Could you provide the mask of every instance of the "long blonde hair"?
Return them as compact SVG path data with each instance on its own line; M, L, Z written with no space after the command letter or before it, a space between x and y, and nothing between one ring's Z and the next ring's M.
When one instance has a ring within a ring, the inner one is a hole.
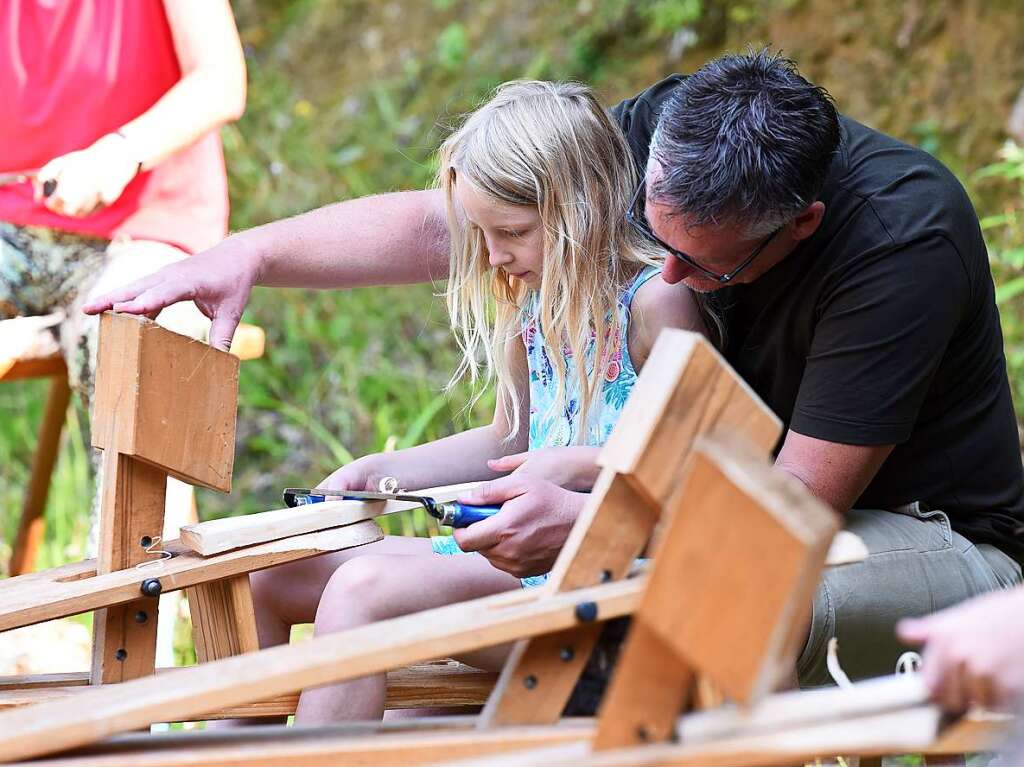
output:
M518 81L504 84L441 145L438 184L445 191L451 243L450 273L446 296L450 319L464 357L451 383L467 375L474 383L496 381L498 394L514 439L518 431L522 404L513 385L504 347L522 331L521 315L531 289L501 269L491 269L483 232L467 225L454 204L456 178L469 182L476 190L501 203L537 208L543 230L543 261L537 318L553 368L557 388L553 412L563 413L567 394L565 348L577 362L581 428L577 432L579 441L586 437L589 412L600 393L606 365L621 331L616 299L644 265L661 265L664 256L631 228L623 216L640 179L626 140L588 87L573 83ZM594 340L593 363L588 375L586 351Z

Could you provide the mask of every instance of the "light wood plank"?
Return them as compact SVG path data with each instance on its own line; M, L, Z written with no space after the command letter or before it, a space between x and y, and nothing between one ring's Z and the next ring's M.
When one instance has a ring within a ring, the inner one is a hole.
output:
M193 629L193 639L198 662L204 662L260 650L249 576L245 573L225 579L189 587L186 592Z
M419 508L419 504L409 501L376 501L340 500L220 519L183 526L180 535L180 541L201 556L210 556L246 546L328 528L351 524L362 520ZM455 500L462 493L480 484L473 482L409 492L429 496L440 502Z
M173 554L171 558L143 568L131 568L104 574L96 574L94 562L88 561L42 573L34 573L0 581L0 631L133 601L139 597L142 582L151 578L159 579L164 593L321 554L374 542L384 537L380 527L371 519L348 526L325 530L236 550L207 558L200 557L176 541L161 544L161 548Z
M115 733L143 727L155 721L179 721L197 717L206 712L324 684L356 678L429 659L500 644L522 637L564 630L577 623L576 608L580 602L594 602L606 620L631 613L647 582L643 576L634 579L543 597L516 592L443 607L372 624L352 630L321 636L300 644L274 647L181 670L172 686L159 677L137 679L115 686L99 686L78 697L0 713L0 760L20 759L82 745Z

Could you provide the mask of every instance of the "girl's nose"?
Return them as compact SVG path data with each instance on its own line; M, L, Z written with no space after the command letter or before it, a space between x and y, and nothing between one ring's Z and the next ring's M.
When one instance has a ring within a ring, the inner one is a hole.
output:
M492 268L497 268L512 262L513 260L512 256L506 252L504 252L499 248L495 248L488 245L488 259L489 263Z

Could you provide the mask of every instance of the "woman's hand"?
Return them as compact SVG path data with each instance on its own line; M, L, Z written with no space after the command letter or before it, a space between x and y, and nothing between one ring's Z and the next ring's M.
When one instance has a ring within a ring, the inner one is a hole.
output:
M521 453L512 454L488 461L488 467L495 472L508 473L516 477L530 477L546 480L567 489L577 491L589 491L596 481L599 470L597 463L599 448L593 447L574 446L545 448Z
M380 489L380 482L387 474L379 465L380 454L371 454L358 459L336 470L316 485L316 488L335 490L367 491L376 492Z
M71 217L84 217L115 202L138 172L139 162L131 153L129 141L120 135L108 134L87 148L54 158L40 169L33 181L35 199L53 212ZM47 197L43 191L48 182L56 184L52 192Z

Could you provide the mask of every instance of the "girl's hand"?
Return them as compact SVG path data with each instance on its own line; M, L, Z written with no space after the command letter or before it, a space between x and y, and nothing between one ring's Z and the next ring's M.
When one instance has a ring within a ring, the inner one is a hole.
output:
M378 491L380 480L388 474L374 467L380 454L365 456L341 467L329 475L314 487L332 490Z
M493 471L503 473L511 472L512 476L521 477L532 477L549 481L564 488L576 491L589 491L596 481L599 469L596 463L600 448L593 447L573 446L571 447L554 447L513 454L488 461L488 467Z
M112 204L119 198L130 181L136 176L139 166L138 160L132 156L127 139L109 133L84 150L71 152L53 159L39 170L33 182L35 200L56 213L74 217L86 217L102 207ZM57 182L54 191L48 196L44 196L43 188L47 181Z

